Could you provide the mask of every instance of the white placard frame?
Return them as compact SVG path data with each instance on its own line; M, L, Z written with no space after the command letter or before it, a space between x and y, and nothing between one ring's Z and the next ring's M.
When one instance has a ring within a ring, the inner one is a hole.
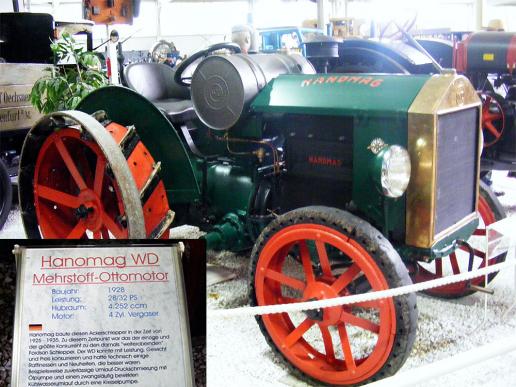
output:
M176 302L177 302L181 346L180 350L184 367L184 387L194 387L194 379L192 351L185 286L181 261L182 247L177 244L168 245L158 244L139 244L121 243L123 244L94 245L58 246L60 245L30 246L23 247L19 246L15 246L13 253L16 259L17 277L13 342L12 376L11 385L14 387L27 387L20 383L21 360L22 360L21 352L22 334L29 332L21 326L23 319L24 281L27 267L25 258L28 251L46 249L51 251L57 249L65 250L90 249L122 249L141 248L150 249L152 248L169 249L172 260L170 267L170 271L171 275L174 279L175 289L177 296ZM135 385L145 386L149 383L139 383ZM167 300L167 302L172 302L172 300Z

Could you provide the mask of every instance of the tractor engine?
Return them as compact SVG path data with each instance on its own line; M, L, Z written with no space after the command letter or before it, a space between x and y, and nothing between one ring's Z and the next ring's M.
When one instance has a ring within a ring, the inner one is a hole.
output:
M392 241L413 247L439 250L447 245L450 234L465 227L472 230L476 223L475 205L480 144L478 126L480 116L479 101L474 90L465 78L454 74L426 76L352 74L282 75L270 83L252 103L251 108L263 127L281 134L284 166L281 176L281 212L316 203L348 210L361 215L383 232Z

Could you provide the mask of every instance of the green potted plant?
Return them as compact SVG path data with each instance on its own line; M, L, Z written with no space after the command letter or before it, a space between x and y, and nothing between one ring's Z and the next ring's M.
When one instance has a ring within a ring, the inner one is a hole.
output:
M39 112L46 114L52 112L60 110L74 110L80 100L92 91L107 84L107 78L100 70L100 61L96 55L77 45L75 41L68 33L64 33L61 40L56 42L51 43L51 48L55 58L55 63L72 63L69 65L52 66L45 70L49 73L35 82L30 95L31 102Z

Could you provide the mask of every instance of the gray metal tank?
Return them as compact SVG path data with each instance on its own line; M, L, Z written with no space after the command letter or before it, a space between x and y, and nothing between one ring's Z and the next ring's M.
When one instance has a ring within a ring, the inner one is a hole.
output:
M282 74L315 74L314 68L303 56L296 54L289 55L277 53L275 54L254 54L218 55L207 57L197 67L192 77L191 92L193 103L198 116L203 123L214 130L226 130L234 126L247 115L251 101L269 81Z

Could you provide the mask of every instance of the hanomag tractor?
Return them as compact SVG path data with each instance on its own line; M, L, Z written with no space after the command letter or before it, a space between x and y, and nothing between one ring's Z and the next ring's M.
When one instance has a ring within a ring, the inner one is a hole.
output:
M196 54L174 70L155 64L135 64L127 69L128 84L147 96L123 87L106 87L93 92L81 102L78 111L57 112L43 117L31 130L23 148L20 173L20 201L24 227L29 238L131 238L166 237L175 213L175 224L195 224L207 231L208 248L241 251L253 246L250 265L250 304L269 305L323 299L396 287L412 283L405 265L422 277L427 263L448 255L458 256L452 262L479 267L486 263L465 240L483 232L477 214L479 172L481 102L468 80L453 73L430 75L317 74L303 56L278 54L234 55L208 55L211 51L234 46L222 44ZM312 380L337 385L357 384L393 375L404 363L415 340L417 314L415 293L389 299L299 313L272 314L256 318L271 348L297 373ZM485 285L482 278L458 285L461 296ZM195 61L198 65L190 78L186 71Z

